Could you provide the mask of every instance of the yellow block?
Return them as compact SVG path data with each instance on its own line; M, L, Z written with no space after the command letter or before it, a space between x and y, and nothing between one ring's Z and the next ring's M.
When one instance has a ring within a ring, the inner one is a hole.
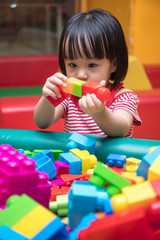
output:
M147 207L148 203L157 198L155 191L153 189L152 185L147 181L127 187L122 188L122 193L126 196L129 208L133 208L135 207L142 206Z
M39 205L35 208L22 219L11 228L16 231L29 238L32 238L39 232L47 225L53 220L57 217L54 213L52 213L44 207L40 205Z
M136 171L138 167L138 165L127 165L126 168L126 172L136 172Z
M152 87L148 77L139 59L134 56L129 56L129 63L128 72L125 79L124 80L124 84L126 88L133 90L148 90L152 89Z
M123 211L141 206L147 207L150 202L155 200L157 196L150 183L151 182L145 181L147 182L144 182L130 186L122 188L122 193L120 194L118 194L112 197L112 200L111 198L114 213L122 212Z
M122 172L121 175L122 176L135 181L137 183L139 183L144 182L144 178L140 176L136 176L138 175L134 172Z
M138 158L128 157L130 158L126 158L126 161L127 165L139 165L141 161L142 160L136 159Z
M151 166L148 171L148 181L151 181L160 179L160 155L156 160Z

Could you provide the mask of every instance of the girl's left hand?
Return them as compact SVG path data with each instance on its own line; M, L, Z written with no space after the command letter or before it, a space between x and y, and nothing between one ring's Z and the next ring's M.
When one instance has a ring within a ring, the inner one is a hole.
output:
M92 115L100 113L105 110L105 102L102 102L97 98L95 94L87 94L86 96L82 96L82 97L79 101L79 106L83 112L87 114L92 116Z

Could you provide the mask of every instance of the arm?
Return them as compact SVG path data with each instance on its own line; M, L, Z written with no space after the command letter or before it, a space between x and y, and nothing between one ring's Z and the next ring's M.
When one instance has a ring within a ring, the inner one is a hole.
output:
M84 112L90 115L105 134L111 137L124 137L129 131L133 123L133 116L128 112L124 110L117 110L113 112L112 112L104 105L106 104L102 102L98 99L96 97L94 94L88 94L88 95L81 98L79 102L79 105L83 112Z
M48 96L54 99L55 100L61 98L61 96L58 86L64 87L65 85L63 81L64 80L67 78L62 74L61 73L57 73L55 74L49 78L47 80L42 90L42 96L38 103L37 104L34 113L34 120L36 125L40 128L47 128L49 127L57 121L63 116L64 110L62 106L60 105L59 105L56 107L53 106L47 98Z

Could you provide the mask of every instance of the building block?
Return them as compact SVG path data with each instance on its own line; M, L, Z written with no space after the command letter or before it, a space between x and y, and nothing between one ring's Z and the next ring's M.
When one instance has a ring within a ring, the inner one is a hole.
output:
M143 176L145 179L146 181L148 177L148 171L149 167L153 164L160 155L160 146L159 146L152 151L143 156L141 163L140 163L138 168L136 172L138 176Z
M138 175L134 172L122 172L121 175L122 176L130 180L134 180L136 182L134 183L139 183L144 182L144 178L140 176L136 176Z
M160 179L156 180L154 180L150 182L153 188L156 193L158 199L160 199Z
M62 174L68 174L69 172L69 165L67 163L59 161L55 161L54 164L56 168L56 177L58 177Z
M56 201L50 202L49 205L49 209L53 212L57 214L58 216L62 217L67 216L68 212L68 195L58 195L60 196L56 196Z
M86 83L84 82L86 81L79 80L77 82L76 80L73 84L73 95L78 97L82 97L82 84Z
M148 171L148 181L151 181L160 179L160 155L149 168Z
M119 168L123 167L125 170L126 166L126 155L116 154L112 154L112 153L108 155L106 159L106 162L109 167L115 166L116 167L121 167Z
M69 173L72 174L81 174L82 165L82 161L77 157L73 154L69 152L65 153L60 154L60 161L63 162L67 163L69 166Z
M68 216L69 226L72 230L73 229L77 226L82 218L91 212L102 211L105 202L109 197L109 195L104 190L98 190L95 185L90 185L89 182L81 181L75 181L72 185L71 189L69 193L69 206L68 204L69 209Z
M105 186L107 182L114 186L121 190L123 187L128 186L131 184L130 181L129 181L125 179L114 171L104 164L100 162L98 162L94 170L94 173L89 180L90 183L95 184L96 184L97 187L101 188Z
M109 99L110 95L110 90L99 83L94 81L87 81L89 82L84 82L86 83L82 85L82 95L85 95L89 93L89 94L94 93L97 97L98 98L102 101L107 101Z
M83 174L87 172L87 170L93 168L97 163L97 158L96 156L92 154L92 155L86 150L82 150L75 148L77 149L70 149L70 152L77 156L77 157L81 159L82 163L82 169L81 173Z
M137 207L142 206L146 208L150 202L155 201L157 197L156 193L153 188L150 182L146 181L144 182L126 187L125 187L121 189L122 193L120 194L118 194L112 197L112 200L111 200L114 213L122 212L122 211L130 209Z
M54 165L54 160L51 150L50 152L46 151L42 151L44 152L39 152L33 156L32 155L32 159L34 159L36 163L36 169L40 171L41 172L46 172L49 176L49 180L53 179L56 175L56 167Z
M20 196L14 195L8 199L7 204L7 208L4 210L0 212L0 226L2 223L4 224L11 227L12 229L13 230L21 234L28 239L45 239L43 240L51 239L56 236L56 235L61 237L64 236L66 237L63 239L68 239L68 233L65 228L65 224L61 222L60 218L59 218L54 214L34 200L28 196L24 194ZM60 238L58 239L62 239L64 238Z
M68 145L67 143L66 147L68 150L77 148L81 150L88 150L90 154L94 154L95 152L95 145L96 141L81 134L77 133L73 133L69 138L68 141Z
M9 227L5 225L1 225L3 226L0 226L0 239L2 240L6 240L10 239L15 240L25 240L29 239L16 232Z
M66 87L58 87L61 94L61 98L53 99L52 97L48 96L47 98L55 107L59 104L70 94L74 96L80 97L87 94L88 92L89 94L93 93L102 101L106 101L109 99L110 95L110 91L109 89L104 87L105 86L101 84L94 81L84 82L86 81L79 80L75 78L69 78L63 82L67 83L66 84Z
M76 240L78 239L78 235L81 230L82 232L82 229L84 229L88 228L91 222L97 220L98 218L95 213L89 213L89 214L82 218L82 220L80 222L73 230L70 234L70 240Z
M66 87L63 87L63 92L73 95L73 86L76 81L78 80L74 78L67 78L69 79L65 80L64 81L66 85Z
M117 214L113 214L100 219L98 219L92 222L88 228L80 231L79 233L78 240L89 240L87 239L94 240L98 239L101 240L115 240L119 239L121 240L126 239L135 240L153 240L154 238L154 234L150 225L148 222L146 215L145 210L143 207L139 207L122 213Z
M30 201L30 197L26 196L28 195L23 194L21 197L17 195L16 199L14 194L8 200L8 201L12 201L13 197L15 199L11 205L4 210L0 212L0 225L5 225L11 227L18 222L27 214L37 206L38 206L38 203L35 201Z

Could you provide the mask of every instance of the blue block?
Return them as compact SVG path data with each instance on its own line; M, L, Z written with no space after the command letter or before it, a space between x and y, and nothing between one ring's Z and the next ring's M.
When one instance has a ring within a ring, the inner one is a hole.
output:
M0 227L0 240L26 240L29 239L16 232L9 227L4 225L3 225L1 226Z
M65 225L61 220L59 217L57 217L52 221L35 236L31 239L34 240L46 240L50 239L59 240L68 240L69 238L69 234L65 227Z
M72 230L73 229L78 225L83 217L92 212L93 213L99 211L103 211L105 202L109 197L108 193L103 189L97 189L96 186L92 185L87 181L88 182L82 181L75 181L72 185L71 189L69 193L69 202L68 207L69 209L68 214L68 218L69 226Z
M64 153L60 154L60 161L63 162L67 163L69 166L69 174L75 174L80 175L82 170L82 163L81 159L80 159L76 156L70 152L66 152L68 153Z
M106 159L108 161L106 161L108 166L113 167L111 166L120 167L125 167L126 165L126 155L116 154L112 154L112 153L108 155Z
M78 235L81 230L84 229L88 228L90 226L91 222L96 220L99 218L93 213L89 213L87 216L83 217L81 221L80 222L76 227L70 234L70 240L76 240L78 239Z
M36 169L40 171L41 172L46 172L49 176L49 180L52 180L56 175L56 168L53 161L51 161L53 160L46 155L42 153L44 152L40 152L36 154L31 158L34 159L36 162Z
M44 154L49 157L52 161L53 162L55 162L53 154L51 150L44 150L43 153Z
M67 150L72 149L79 148L77 149L83 150L87 150L91 153L89 154L95 154L95 145L96 141L81 134L77 133L73 133L69 138L68 140L68 144L66 146Z
M143 156L141 163L140 163L136 172L138 176L143 176L146 181L148 178L148 170L160 155L160 146L157 147L157 148Z

